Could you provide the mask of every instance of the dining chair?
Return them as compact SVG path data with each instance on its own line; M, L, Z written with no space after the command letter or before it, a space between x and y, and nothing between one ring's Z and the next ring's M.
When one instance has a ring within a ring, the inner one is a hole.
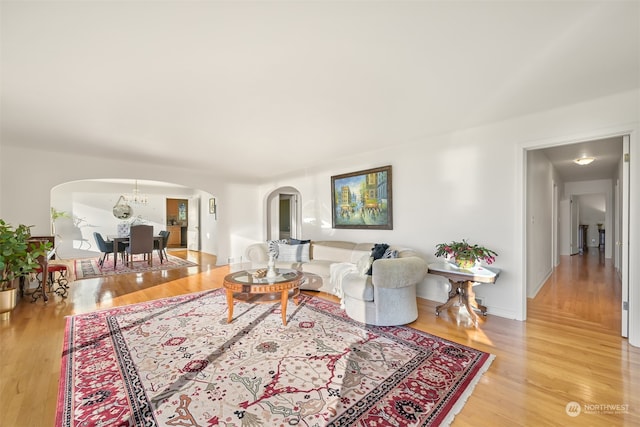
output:
M114 243L110 241L105 241L102 235L98 232L94 232L93 235L99 250L103 254L101 258L98 262L98 264L101 268L103 265L105 260L107 260L110 254L114 252L113 247ZM123 243L118 243L117 254L120 254L124 252L126 245Z
M132 256L139 254L144 254L149 266L152 266L153 252L154 249L153 226L147 225L137 225L130 228L130 234L129 245L125 250L127 261L127 265L132 269L134 260Z
M167 253L166 250L170 233L169 231L163 230L158 233L158 235L162 237L162 242L160 242L156 240L154 240L154 249L159 251L160 258L162 264L163 260L164 259L168 259Z

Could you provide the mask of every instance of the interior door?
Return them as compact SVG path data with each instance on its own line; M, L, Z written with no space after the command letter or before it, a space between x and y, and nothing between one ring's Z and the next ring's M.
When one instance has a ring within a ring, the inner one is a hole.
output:
M621 192L622 194L621 201L622 205L621 214L622 219L621 224L620 248L621 250L620 264L622 289L621 290L621 302L622 306L621 317L621 335L628 338L629 314L628 302L629 300L629 249L628 238L630 231L629 216L630 208L629 198L630 192L629 152L630 148L630 139L629 135L624 135L623 141L622 184Z
M290 194L281 194L279 198L279 239L288 239L293 237L292 232L293 227L292 227L294 219L292 213L293 212L292 205L294 202L294 196Z
M193 197L188 200L188 217L187 240L187 247L189 250L200 251L200 197Z
M571 194L570 199L570 239L571 237L570 246L570 255L574 255L579 253L579 244L578 240L579 226L579 206L577 196Z

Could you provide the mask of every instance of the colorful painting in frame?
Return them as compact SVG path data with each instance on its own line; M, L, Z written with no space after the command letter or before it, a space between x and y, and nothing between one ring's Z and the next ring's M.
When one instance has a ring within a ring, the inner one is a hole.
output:
M331 177L332 201L332 228L367 229L393 229L392 214L392 168L390 165L382 167L359 171Z

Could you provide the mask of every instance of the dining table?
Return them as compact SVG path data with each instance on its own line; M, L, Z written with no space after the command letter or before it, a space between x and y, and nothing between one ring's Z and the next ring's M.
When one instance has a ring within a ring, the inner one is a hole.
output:
M120 243L129 243L131 237L127 236L107 236L108 240L113 242L114 271L116 268L119 251L117 250ZM158 247L161 248L163 247L163 236L153 236L154 242L158 242ZM159 255L161 263L164 261L162 250L160 250Z

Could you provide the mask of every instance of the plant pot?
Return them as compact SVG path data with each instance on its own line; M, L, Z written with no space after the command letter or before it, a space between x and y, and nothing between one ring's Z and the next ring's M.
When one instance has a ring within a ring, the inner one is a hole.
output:
M467 259L455 259L455 264L458 268L463 269L469 269L475 266L475 260Z
M17 303L17 288L12 288L0 291L0 320L8 320L12 311L16 307Z

